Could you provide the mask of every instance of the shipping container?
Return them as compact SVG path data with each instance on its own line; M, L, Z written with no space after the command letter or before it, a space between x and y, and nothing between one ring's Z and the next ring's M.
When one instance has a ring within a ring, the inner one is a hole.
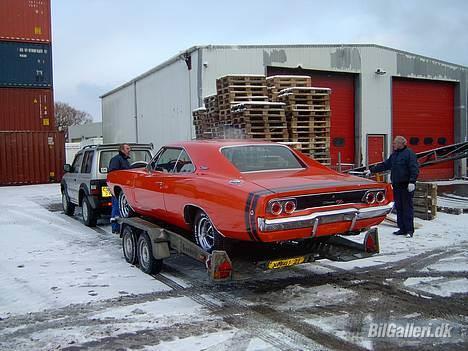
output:
M0 131L51 131L55 130L54 106L53 97L53 91L50 89L36 89L14 88L0 88Z
M51 7L50 0L0 0L0 40L38 42L51 42Z
M30 88L34 87L41 88L48 88L52 87L52 58L51 45L47 44L40 44L13 42L0 42L0 86L7 87L19 87Z
M64 132L40 132L36 131L12 132L0 132L0 185L15 185L40 184L60 181L63 175L63 166L65 157L64 136Z

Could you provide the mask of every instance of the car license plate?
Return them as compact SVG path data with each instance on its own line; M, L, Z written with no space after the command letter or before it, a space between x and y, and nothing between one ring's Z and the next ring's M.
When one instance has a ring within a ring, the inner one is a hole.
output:
M102 197L111 197L112 195L108 187L107 186L103 186L101 189L101 193Z
M304 263L305 259L304 255L299 257L292 258L286 259L277 260L269 261L267 265L268 269L276 269L295 265L299 264Z

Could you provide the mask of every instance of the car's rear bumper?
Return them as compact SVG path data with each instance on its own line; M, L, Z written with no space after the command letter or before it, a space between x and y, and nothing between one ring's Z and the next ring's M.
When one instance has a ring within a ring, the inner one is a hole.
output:
M352 231L356 229L356 225L359 221L384 217L392 210L394 202L387 204L388 205L363 208L364 209L350 208L328 211L316 212L308 215L293 217L273 219L258 218L258 229L264 233L307 228L312 228L311 236L315 236L320 225L335 223L348 223L349 225L347 231Z

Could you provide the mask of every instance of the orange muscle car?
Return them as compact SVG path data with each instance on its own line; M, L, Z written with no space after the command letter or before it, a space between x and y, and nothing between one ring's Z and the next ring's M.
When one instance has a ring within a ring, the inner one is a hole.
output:
M247 140L228 141L219 140L181 142L163 147L145 168L124 170L111 172L106 179L112 193L119 198L121 217L127 217L136 214L153 218L193 232L196 243L208 252L214 249L227 238L236 240L260 242L279 242L293 240L315 239L338 234L356 234L382 222L393 206L393 194L390 185L336 172L324 166L305 155L284 145L268 142L258 142Z

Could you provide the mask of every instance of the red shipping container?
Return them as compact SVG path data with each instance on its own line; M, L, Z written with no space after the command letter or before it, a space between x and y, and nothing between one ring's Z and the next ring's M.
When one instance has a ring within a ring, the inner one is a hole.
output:
M0 0L0 40L17 41L38 42L51 43L51 7L50 0Z
M0 185L16 185L39 184L55 182L59 182L63 175L63 166L65 158L64 136L64 132L43 132L25 131L23 132L0 132Z
M53 92L51 89L34 89L12 88L0 88L0 131L55 131L55 126Z

